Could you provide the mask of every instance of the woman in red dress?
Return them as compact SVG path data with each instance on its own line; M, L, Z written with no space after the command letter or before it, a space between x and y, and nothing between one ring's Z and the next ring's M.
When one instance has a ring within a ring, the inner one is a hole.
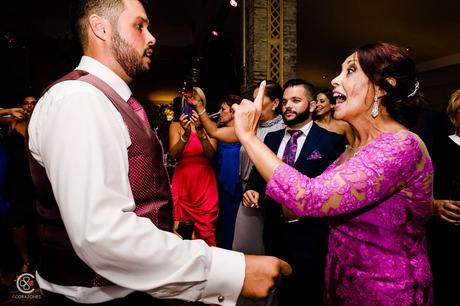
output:
M169 138L170 140L169 151L170 156L177 161L172 181L172 191L174 206L175 229L177 230L180 222L190 221L194 221L193 234L193 239L202 239L210 246L216 246L215 231L215 226L218 214L218 200L217 185L213 169L210 162L215 154L217 146L217 141L208 136L200 123L198 114L194 110L190 118L185 114L180 115L179 122L172 122L169 131ZM205 105L206 101L204 93L200 88L194 86L192 99L201 100Z

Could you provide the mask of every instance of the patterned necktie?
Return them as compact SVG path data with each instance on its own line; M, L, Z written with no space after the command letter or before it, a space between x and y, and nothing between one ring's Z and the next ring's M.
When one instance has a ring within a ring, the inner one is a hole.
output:
M288 132L291 136L288 142L284 151L282 160L287 164L291 166L293 166L295 162L296 153L297 149L297 139L301 136L303 132L300 130L289 130ZM283 213L285 221L289 223L295 222L299 220L297 216L290 211L289 209L284 206L282 206Z
M291 136L287 144L283 154L282 160L287 164L291 166L294 165L295 161L296 154L297 148L297 139L301 136L303 132L300 130L289 130L288 132Z
M144 109L140 103L132 96L127 100L128 104L131 108L136 114L138 116L149 126L150 126L147 115Z

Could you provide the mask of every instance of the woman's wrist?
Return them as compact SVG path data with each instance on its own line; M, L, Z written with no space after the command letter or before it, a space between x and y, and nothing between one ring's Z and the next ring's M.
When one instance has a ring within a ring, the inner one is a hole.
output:
M203 102L199 102L195 105L195 109L199 115L204 109L205 111L205 106L201 103Z
M198 115L199 116L200 116L206 113L206 110L203 106L203 109L197 113Z

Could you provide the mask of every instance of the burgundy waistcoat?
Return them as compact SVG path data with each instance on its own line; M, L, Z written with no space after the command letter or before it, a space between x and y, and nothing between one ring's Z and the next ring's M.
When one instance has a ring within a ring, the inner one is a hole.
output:
M110 86L100 79L82 70L74 70L48 87L47 89L60 82L67 80L80 80L91 84L103 92L118 110L128 128L132 145L128 148L129 168L129 179L136 206L134 211L138 216L149 218L158 228L168 231L172 231L173 224L172 209L172 202L169 179L163 160L163 149L156 135L149 126L140 119L129 106ZM80 259L74 251L63 223L60 214L46 171L31 155L29 150L29 162L37 198L37 208L43 226L40 231L40 237L42 245L42 254L38 270L41 276L51 283L67 286L75 286L92 287L95 279L102 279Z

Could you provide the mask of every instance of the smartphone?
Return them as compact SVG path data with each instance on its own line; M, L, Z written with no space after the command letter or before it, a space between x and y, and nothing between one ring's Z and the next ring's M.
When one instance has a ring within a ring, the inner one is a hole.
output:
M189 119L192 117L192 113L193 107L185 101L184 100L184 104L182 109L182 113L186 114Z

